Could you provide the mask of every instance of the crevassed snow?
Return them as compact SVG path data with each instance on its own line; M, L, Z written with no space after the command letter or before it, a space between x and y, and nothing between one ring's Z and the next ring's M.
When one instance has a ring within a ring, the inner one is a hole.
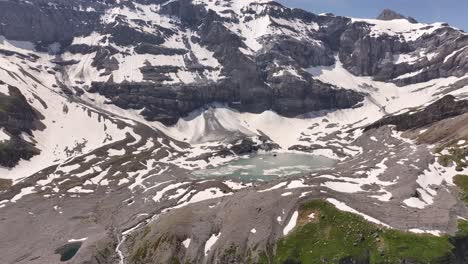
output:
M296 225L299 214L298 211L295 211L292 215L288 223L284 228L283 231L283 235L285 236L289 234L294 228Z

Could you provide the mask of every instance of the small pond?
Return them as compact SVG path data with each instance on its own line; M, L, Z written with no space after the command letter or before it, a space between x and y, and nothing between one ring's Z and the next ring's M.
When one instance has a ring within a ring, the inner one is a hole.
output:
M255 154L248 156L244 156L238 159L215 168L204 169L195 171L192 174L199 177L221 177L234 178L246 181L269 181L281 177L285 177L321 169L333 167L336 162L335 160L322 156L306 154L286 153L266 153L264 154Z

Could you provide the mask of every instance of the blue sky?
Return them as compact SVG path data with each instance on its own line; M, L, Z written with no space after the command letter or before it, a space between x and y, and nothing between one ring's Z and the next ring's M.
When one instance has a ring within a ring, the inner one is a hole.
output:
M437 22L447 22L451 25L459 28L468 31L468 1L464 0L280 0L278 1L289 7L299 7L317 13L330 12L339 15L366 18L375 18L384 8L389 8L407 16L411 16L419 21L428 23Z

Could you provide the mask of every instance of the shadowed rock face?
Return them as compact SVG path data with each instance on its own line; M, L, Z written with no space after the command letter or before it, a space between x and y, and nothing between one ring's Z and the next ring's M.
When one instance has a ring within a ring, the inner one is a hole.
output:
M372 76L376 76L376 78L388 79L394 76L382 76L388 71L395 72L394 65L382 65L381 62L389 55L397 52L404 53L412 50L409 44L400 40L399 38L392 36L386 36L374 37L370 35L370 31L364 22L352 24L344 31L340 38L340 48L339 57L346 69L356 75ZM388 67L391 67L389 71Z
M9 95L5 95L0 92L0 126L5 128L10 134L17 136L23 132L31 133L31 130L35 128L33 122L38 119L38 115L32 107L28 103L18 88L9 85Z
M99 19L99 14L94 12L88 12L76 11L68 7L58 8L54 8L48 5L46 1L38 1L34 4L17 1L0 1L0 35L4 35L7 39L47 43L60 42L66 42L71 40L73 36L80 35L90 34L98 23Z
M196 85L172 85L158 86L146 83L124 83L120 84L110 83L93 83L90 92L97 92L107 97L114 104L125 109L144 109L142 115L147 119L153 121L159 121L167 125L173 125L182 117L197 109L213 102L226 103L232 107L241 111L257 113L272 109L282 115L290 117L314 111L339 109L352 107L363 99L364 95L349 90L332 88L318 81L313 81L309 83L299 82L293 80L284 80L276 84L272 88L264 87L257 89L244 89L230 80L226 80L216 83Z
M397 130L401 131L423 127L445 119L461 115L468 112L468 101L464 100L456 101L454 96L449 95L444 97L423 109L414 113L414 112L405 113L400 115L392 116L384 118L365 128L366 131L372 129L381 127L387 125L395 125Z
M39 117L35 110L29 105L26 99L16 87L9 86L9 95L0 94L0 127L4 128L6 132L10 135L10 139L7 141L0 142L0 166L10 167L14 167L20 159L28 160L33 156L39 154L39 150L35 148L33 144L26 141L22 138L22 133L31 134L31 130L36 128Z
M449 28L441 28L414 41L405 41L398 37L389 35L371 36L371 32L366 22L359 22L349 25L340 37L339 58L346 69L356 75L363 76L373 76L375 80L389 82L393 82L401 86L429 81L430 80L452 76L462 77L468 69L468 56L466 56L468 50L462 48L468 45L468 37L462 32ZM428 54L434 54L432 58L426 57L411 63L405 62L395 64L394 57L403 54L414 54L423 50ZM407 74L407 77L399 77L405 74Z

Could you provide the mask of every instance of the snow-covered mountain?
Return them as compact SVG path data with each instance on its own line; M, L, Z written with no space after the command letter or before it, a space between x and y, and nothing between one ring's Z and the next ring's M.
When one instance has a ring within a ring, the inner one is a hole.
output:
M324 14L318 15L264 0L52 0L0 0L0 220L0 247L7 263L56 263L60 258L55 249L67 244L80 242L81 248L71 261L75 263L167 263L171 260L198 263L227 263L224 252L234 249L234 256L229 263L244 263L249 258L255 261L284 235L300 204L314 198L332 199L341 210L351 209L389 228L435 234L456 232L458 219L465 217L468 212L458 195L453 176L467 173L468 108L468 37L466 33L443 23L424 24L386 9L378 19L359 19ZM337 164L332 168L268 182L240 182L224 178L202 180L191 175L196 170L218 166L258 151L319 154L336 160ZM135 253L142 248L141 241L156 241L165 238L165 243L136 258Z

